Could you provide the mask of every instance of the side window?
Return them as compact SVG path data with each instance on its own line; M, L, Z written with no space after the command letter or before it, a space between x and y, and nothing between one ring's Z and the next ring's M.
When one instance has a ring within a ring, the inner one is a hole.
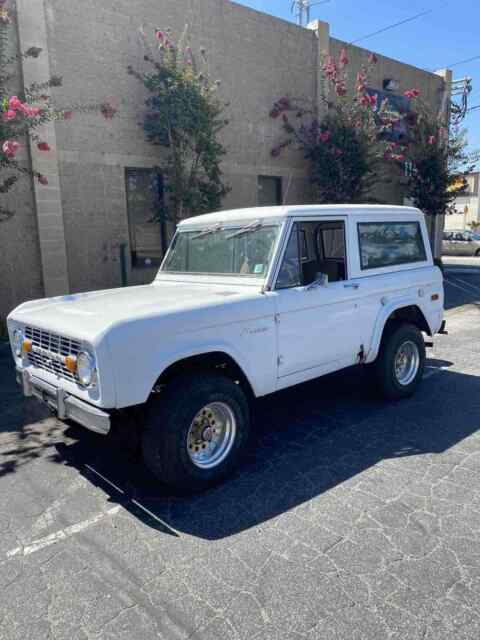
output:
M299 249L299 243L298 226L296 223L292 229L290 238L286 248L281 267L278 276L276 286L277 289L282 289L301 286Z
M303 285L308 285L317 280L321 279L328 282L346 281L347 273L345 242L345 223L339 220L322 222L316 221L308 221L296 223L293 228L277 280L277 289L286 288Z
M411 263L422 262L426 260L426 252L419 222L369 222L358 224L361 265L362 270L366 270Z

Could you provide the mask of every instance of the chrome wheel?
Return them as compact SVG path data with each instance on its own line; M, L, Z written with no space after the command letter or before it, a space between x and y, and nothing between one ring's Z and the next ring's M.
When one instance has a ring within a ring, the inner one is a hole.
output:
M409 340L400 345L395 356L394 363L394 371L397 382L402 386L408 386L415 378L418 372L420 364L420 356L419 349L416 343Z
M195 466L204 469L211 469L223 462L230 452L235 441L237 426L235 415L230 407L222 402L213 402L201 409L192 422L187 435L187 448L190 458Z

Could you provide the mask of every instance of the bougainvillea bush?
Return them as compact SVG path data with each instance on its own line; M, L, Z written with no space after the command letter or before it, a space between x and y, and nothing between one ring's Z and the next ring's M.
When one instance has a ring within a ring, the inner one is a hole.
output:
M325 84L328 89L319 106L308 107L302 100L283 97L275 103L270 113L271 118L280 120L286 137L270 151L273 157L279 156L283 149L293 145L301 149L309 163L314 200L319 203L351 203L372 200L372 189L384 169L386 155L394 151L385 134L395 123L388 109L388 103L377 105L377 97L368 92L368 78L377 61L372 53L355 78L349 78L349 62L346 48L342 50L337 60L329 56L324 60L322 71Z
M168 205L158 214L175 223L182 218L218 209L229 189L224 183L219 163L226 152L218 136L228 123L224 116L226 105L218 96L219 81L215 81L209 76L205 49L201 49L198 56L193 54L186 29L177 43L169 29L164 31L157 29L155 33L156 47L150 46L148 38L141 32L146 52L144 59L148 66L148 71L142 72L129 67L128 71L144 85L148 93L143 121L144 132L148 141L163 148L160 158L160 168L165 180L165 189L168 195Z
M433 113L422 99L418 90L411 90L412 104L412 115L407 119L408 133L408 143L405 148L405 157L407 164L408 196L417 207L427 214L432 216L446 214L457 197L466 191L467 185L464 176L472 171L475 164L470 154L466 152L467 145L466 132L456 126L448 130L443 116Z
M62 78L56 76L40 80L12 95L8 87L20 85L15 71L20 61L37 58L43 53L39 47L30 47L27 51L9 56L9 39L12 34L13 20L8 8L6 0L0 0L0 198L5 195L21 177L31 176L41 185L45 186L49 183L47 177L33 170L26 164L22 164L17 157L20 151L29 144L34 144L40 152L47 153L51 150L49 144L41 136L42 126L54 120L70 120L74 112L98 112L108 119L114 117L115 109L108 101L101 104L87 105L74 105L67 108L56 108L50 90L62 86ZM10 218L15 213L4 206L0 199L0 221Z
M378 94L368 87L370 74L377 61L372 53L355 77L351 77L347 50L343 48L337 60L330 56L325 59L322 70L326 91L319 109L305 107L302 101L285 96L275 103L270 113L271 118L278 119L286 136L271 152L274 157L279 156L284 148L294 145L301 149L309 163L314 200L319 203L374 202L373 188L397 175L406 185L405 194L424 212L431 215L444 214L455 199L465 188L465 182L458 179L473 168L466 151L466 139L462 132L453 127L449 134L444 114L431 112L417 88L407 89L401 98L410 106L399 111L391 108L388 98L378 103Z

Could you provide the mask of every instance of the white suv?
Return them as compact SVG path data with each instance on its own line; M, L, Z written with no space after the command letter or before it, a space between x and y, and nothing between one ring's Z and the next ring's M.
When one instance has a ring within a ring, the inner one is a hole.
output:
M421 381L425 358L425 336L443 331L443 275L433 263L423 214L416 209L400 207L339 205L257 208L215 213L182 221L154 282L150 285L73 295L25 303L9 314L8 327L17 374L25 394L45 401L61 420L68 419L105 435L130 413L135 418L146 464L164 483L185 490L200 490L224 477L236 464L248 441L251 399L357 364L371 364L378 385L388 399L410 397Z

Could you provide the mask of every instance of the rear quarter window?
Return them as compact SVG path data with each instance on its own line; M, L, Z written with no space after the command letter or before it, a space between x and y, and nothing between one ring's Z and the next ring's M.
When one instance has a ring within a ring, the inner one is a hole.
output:
M419 222L367 222L358 224L359 245L360 253L360 261L362 270L367 270L412 263L423 262L427 259L421 228Z

